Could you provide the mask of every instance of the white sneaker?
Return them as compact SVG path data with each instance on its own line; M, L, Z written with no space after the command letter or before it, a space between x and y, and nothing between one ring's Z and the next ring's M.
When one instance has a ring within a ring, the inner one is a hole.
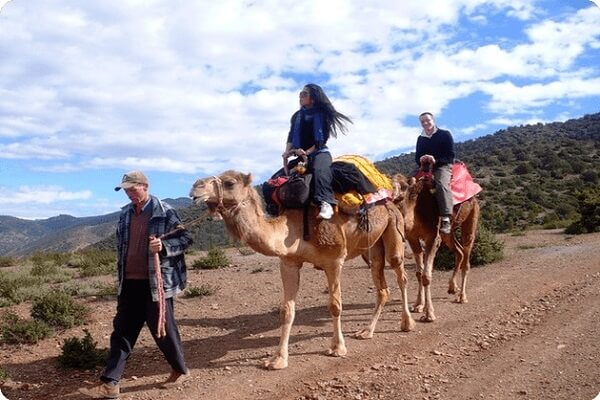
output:
M439 228L440 233L445 234L450 234L451 232L451 221L447 218L442 218L440 229Z
M333 209L329 203L323 201L320 205L320 212L318 216L319 218L327 220L332 218L330 217L332 217L334 213Z

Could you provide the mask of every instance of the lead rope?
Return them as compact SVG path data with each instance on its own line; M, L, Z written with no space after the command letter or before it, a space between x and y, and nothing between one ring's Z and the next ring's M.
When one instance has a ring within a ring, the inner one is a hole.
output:
M159 312L157 326L157 337L161 338L166 336L166 301L161 270L161 266L159 254L155 252L154 257L154 270L155 278L157 283L158 297L158 310ZM179 232L185 229L182 224L175 229L160 236L159 239L163 239L174 234Z
M160 268L160 261L159 254L155 252L154 257L154 262L155 266L154 270L157 283L158 291L158 306L159 310L157 332L157 337L161 338L166 336L166 302L161 271Z

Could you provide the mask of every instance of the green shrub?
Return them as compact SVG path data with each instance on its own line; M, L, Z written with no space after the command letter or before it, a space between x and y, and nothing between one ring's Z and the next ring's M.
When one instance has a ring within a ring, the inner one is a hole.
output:
M0 366L0 382L6 381L10 378L10 374L4 368Z
M63 367L81 369L92 369L99 365L103 364L106 357L106 352L103 350L97 349L97 343L94 342L88 330L84 330L85 336L81 339L74 337L69 338L64 340L62 347L62 352L58 357L58 363Z
M587 231L583 224L580 220L573 222L572 224L565 228L565 233L568 234L582 234L587 233Z
M42 321L36 320L26 320L20 319L15 313L8 313L3 315L2 320L0 323L0 336L3 342L9 344L34 344L43 339L49 337L52 333L52 329L49 325Z
M45 264L46 263L59 267L66 264L70 258L70 253L45 252L35 252L32 256L28 257L33 265Z
M223 249L218 248L214 247L208 251L207 256L197 260L193 263L192 267L199 269L217 269L228 266L230 263Z
M17 265L17 261L15 258L11 257L4 256L0 256L0 268L5 268Z
M502 259L503 255L504 243L496 238L492 231L491 231L481 224L479 224L474 245L471 254L471 266L479 266L491 263L498 260ZM446 246L441 246L435 258L434 265L435 269L442 270L449 270L454 268L455 260L454 254ZM456 233L460 238L460 230Z
M4 307L9 306L15 304L19 304L23 299L22 293L19 290L19 285L15 281L14 277L10 275L6 274L0 272L0 307Z
M35 319L43 321L52 326L65 328L69 328L83 323L88 314L88 309L83 305L78 303L70 296L64 292L60 291L54 291L41 296L34 300L31 311L31 316Z
M213 295L216 291L217 290L209 285L204 284L199 287L191 287L187 288L184 292L184 296L188 298L197 297L201 297Z
M81 276L85 277L109 275L114 274L116 270L116 255L114 251L104 250L89 250L75 254L77 255L71 259L71 265L81 268Z
M30 272L30 275L40 277L49 276L58 274L59 268L54 262L42 261L44 262L34 263L34 264Z

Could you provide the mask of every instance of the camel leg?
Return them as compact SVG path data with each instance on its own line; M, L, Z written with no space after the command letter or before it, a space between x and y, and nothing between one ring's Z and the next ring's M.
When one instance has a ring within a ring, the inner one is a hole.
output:
M418 284L418 288L417 297L411 308L412 312L420 313L423 311L425 302L424 297L425 296L424 289L422 282L422 276L424 272L424 264L423 259L424 257L423 250L419 241L420 240L408 240L410 246L412 250L414 259L416 264L416 276Z
M461 244L457 239L455 235L451 235L449 238L446 234L446 238L443 241L454 254L455 258L455 263L452 276L449 281L448 288L448 294L455 294L459 292L460 288L456 283L458 273L461 268L464 258L464 252L463 248Z
M386 246L386 256L391 266L396 274L398 284L401 291L402 301L401 330L407 332L414 329L415 324L408 306L407 281L407 276L404 267L404 245L402 241L398 239L394 244L391 250L387 251L390 246Z
M389 298L390 292L385 279L384 270L385 263L383 243L380 239L369 251L371 257L369 260L365 254L363 256L370 268L374 285L375 285L377 291L376 298L376 305L369 326L355 333L355 338L362 339L372 339L376 325L383 309Z
M335 262L324 267L328 282L329 296L329 304L328 306L333 324L333 335L331 345L327 352L328 355L339 357L340 356L345 356L347 352L341 328L341 319L342 305L340 277L343 263L343 258Z
M285 369L288 365L288 352L289 338L295 315L295 299L297 295L299 287L301 263L292 263L281 260L280 265L280 272L283 284L283 300L280 309L281 332L279 346L276 354L270 360L265 363L266 368L272 370Z
M434 239L426 242L425 255L425 271L421 278L425 294L425 309L424 307L425 315L421 316L421 321L426 322L433 322L436 318L434 313L434 309L432 301L431 292L432 275L434 260L438 249L441 243L441 239L439 235L436 235Z
M476 237L476 233L478 218L472 218L467 225L465 222L461 228L462 244L464 250L464 254L461 266L462 278L460 296L455 300L459 303L468 303L467 294L467 278L470 268L470 258Z

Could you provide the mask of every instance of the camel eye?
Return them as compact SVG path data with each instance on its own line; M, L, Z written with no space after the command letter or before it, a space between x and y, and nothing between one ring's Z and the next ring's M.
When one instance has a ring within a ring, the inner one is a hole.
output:
M233 189L233 188L235 185L235 181L231 180L230 180L222 182L225 189Z

